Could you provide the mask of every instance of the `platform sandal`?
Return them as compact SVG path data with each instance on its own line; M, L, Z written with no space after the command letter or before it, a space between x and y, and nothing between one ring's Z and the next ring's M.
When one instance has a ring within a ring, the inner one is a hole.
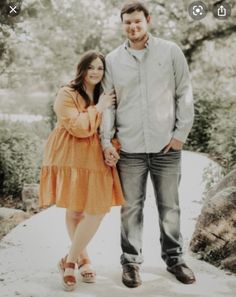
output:
M66 257L61 259L58 264L58 268L61 274L62 278L62 282L63 288L67 291L73 291L77 286L77 284L76 279L74 275L64 275L66 267L67 268L75 269L76 268L76 264L72 262L66 262L67 255Z
M96 272L90 268L84 269L83 270L83 266L87 264L91 264L91 262L89 258L84 258L79 261L78 262L78 269L80 270L80 274L82 278L81 280L86 283L94 283L96 280Z

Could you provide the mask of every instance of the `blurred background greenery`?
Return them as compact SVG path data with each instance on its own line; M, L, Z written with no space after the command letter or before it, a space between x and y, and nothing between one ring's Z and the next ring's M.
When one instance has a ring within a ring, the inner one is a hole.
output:
M41 115L45 118L39 122L26 123L1 120L0 137L0 195L8 195L19 196L24 183L38 182L43 146L55 120L51 107L57 91L60 86L66 83L74 77L76 66L82 53L89 49L96 49L106 54L123 42L119 13L124 1L116 0L104 0L100 1L84 0L36 0L0 1L0 114L26 114ZM232 6L232 16L223 21L215 18L211 12L214 4L224 1L206 1L209 11L206 17L199 21L192 20L188 14L188 7L191 2L183 0L173 1L142 1L149 7L152 17L150 30L153 35L175 41L183 50L189 63L193 84L196 115L194 125L184 149L205 153L223 166L225 174L234 167L236 160L236 58L235 54L236 42L236 17L234 1L227 1ZM9 2L15 2L22 8L19 15L15 17L7 16L6 9Z

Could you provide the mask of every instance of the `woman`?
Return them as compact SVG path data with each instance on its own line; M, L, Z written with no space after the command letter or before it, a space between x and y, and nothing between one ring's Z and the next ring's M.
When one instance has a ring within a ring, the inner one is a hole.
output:
M76 280L74 272L76 265L79 269L84 282L94 282L96 273L90 268L90 262L86 248L89 242L96 232L103 217L113 205L122 205L124 200L117 172L115 167L111 168L104 163L103 154L99 139L98 128L101 121L102 113L116 101L114 93L100 95L100 84L104 75L105 63L103 55L94 51L90 51L83 56L78 64L76 78L68 85L60 89L54 104L54 109L57 116L57 125L50 135L46 145L40 179L40 207L54 204L60 207L66 208L66 226L72 242L68 255L59 261L59 268L62 274L62 282L65 290L73 290L76 286Z

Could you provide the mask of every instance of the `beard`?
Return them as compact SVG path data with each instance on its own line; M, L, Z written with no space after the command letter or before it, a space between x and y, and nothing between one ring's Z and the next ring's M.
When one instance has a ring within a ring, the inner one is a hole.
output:
M148 36L147 32L142 35L138 37L132 37L134 38L130 37L129 36L129 40L134 43L137 43L143 41L148 38Z

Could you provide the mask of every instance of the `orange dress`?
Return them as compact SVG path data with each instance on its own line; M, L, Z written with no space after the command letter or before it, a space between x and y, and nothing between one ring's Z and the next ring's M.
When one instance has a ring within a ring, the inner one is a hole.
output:
M90 214L101 214L109 211L111 206L122 205L125 201L123 196L118 174L116 168L112 168L106 165L104 161L102 148L100 142L98 132L98 128L101 122L101 113L99 113L95 106L90 106L86 109L83 98L75 91L67 86L61 88L58 93L54 106L57 117L57 124L55 128L51 133L46 144L40 176L39 203L40 207L48 206L54 204L61 207L76 211L84 211Z

